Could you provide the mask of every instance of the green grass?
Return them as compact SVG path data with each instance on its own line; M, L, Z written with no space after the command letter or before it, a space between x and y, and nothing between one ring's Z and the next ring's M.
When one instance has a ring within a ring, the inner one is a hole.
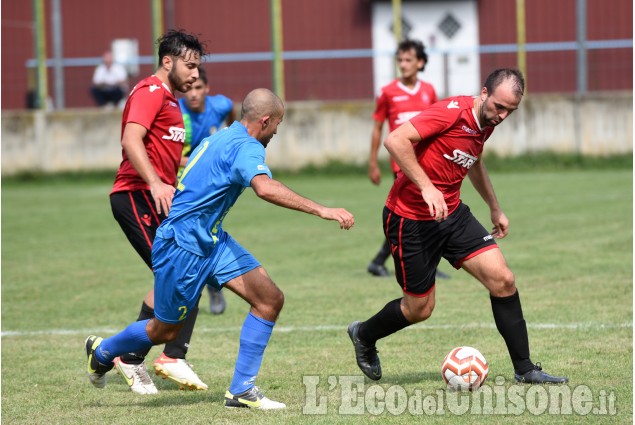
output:
M285 412L228 411L222 407L223 395L231 379L241 325L248 306L229 292L227 311L219 317L201 311L188 356L200 377L210 386L209 392L183 393L167 382L155 378L160 394L156 396L134 396L121 379L112 374L105 390L94 389L85 378L84 338L91 331L110 336L136 318L142 298L153 282L149 271L133 251L111 215L108 199L111 178L43 179L26 183L5 179L2 188L2 423L11 424L48 424L115 423L119 424L230 423L266 424L405 423L428 420L406 412L395 416L386 410L376 416L366 409L359 415L340 414L343 376L360 376L345 329L352 320L365 319L401 293L393 279L376 279L364 272L381 241L381 208L388 190L389 178L377 189L361 173L282 175L281 180L302 194L329 205L345 207L356 215L355 229L341 232L336 224L266 204L247 190L226 219L225 228L260 260L287 297L257 382L270 397L288 403ZM572 390L584 384L591 389L597 407L600 392L616 395L615 416L547 415L455 415L448 411L431 419L441 423L585 423L633 423L632 316L633 295L632 170L591 170L491 173L501 203L511 222L511 234L499 243L517 278L530 335L532 357L551 372L570 376ZM450 280L438 282L436 311L428 321L378 342L385 377L379 383L384 391L401 388L408 394L434 395L443 388L438 366L447 352L458 344L479 347L490 364L489 386L495 387L495 376L504 376L508 387L513 373L505 346L494 327L487 293L474 279L442 262L441 269L451 274ZM306 390L302 376L319 376L317 395L326 397L327 415L303 415ZM467 181L462 195L477 217L489 228L488 212ZM155 347L148 358L152 361L160 351ZM366 380L365 388L379 389Z

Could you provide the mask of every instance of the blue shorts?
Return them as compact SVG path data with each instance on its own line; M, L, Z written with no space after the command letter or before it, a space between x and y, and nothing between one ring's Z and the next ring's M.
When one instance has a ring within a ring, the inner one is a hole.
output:
M205 285L208 284L218 288L227 282L260 266L259 262L227 233L223 232L210 256L204 257L193 253L178 246L174 238L166 239L156 236L154 240L152 253L154 276L154 303L155 316L160 322L175 324L185 321L191 309L195 307Z

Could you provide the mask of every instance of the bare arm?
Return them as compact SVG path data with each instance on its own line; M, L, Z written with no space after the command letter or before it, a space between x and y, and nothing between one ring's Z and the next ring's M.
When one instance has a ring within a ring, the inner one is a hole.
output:
M418 162L414 150L413 144L420 141L421 137L415 128L410 122L406 122L395 130L390 133L384 144L391 155L409 179L418 187L421 192L423 200L427 203L431 214L437 221L446 220L448 213L448 209L442 193L432 183Z
M381 139L383 126L384 121L379 121L375 120L371 136L371 143L369 164L368 173L370 179L373 184L379 185L381 181L381 172L378 165L378 154L381 143Z
M333 220L338 221L341 229L350 229L354 224L354 218L352 214L346 210L341 208L329 208L301 196L294 192L282 183L272 179L265 174L261 174L254 177L251 181L251 186L258 197L276 205L314 215L327 220Z
M163 183L151 163L147 154L143 140L147 132L146 128L139 124L128 122L125 127L121 143L124 150L129 160L135 169L143 179L150 187L151 192L155 202L156 209L159 214L163 211L167 215L170 209L175 190L173 186Z
M501 209L499 204L492 184L483 160L479 159L468 171L468 175L474 187L490 209L491 220L494 225L491 234L497 238L503 238L508 234L509 226L509 221Z

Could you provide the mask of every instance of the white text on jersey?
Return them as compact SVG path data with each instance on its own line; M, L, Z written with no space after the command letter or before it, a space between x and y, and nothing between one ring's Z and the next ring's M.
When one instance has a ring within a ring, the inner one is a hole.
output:
M456 148L453 152L454 156L450 156L446 154L442 155L447 159L450 160L458 165L459 165L468 169L476 162L477 158L466 153Z
M170 127L169 130L170 135L166 135L162 136L162 138L168 140L172 140L176 142L184 142L185 138L185 129L177 127Z

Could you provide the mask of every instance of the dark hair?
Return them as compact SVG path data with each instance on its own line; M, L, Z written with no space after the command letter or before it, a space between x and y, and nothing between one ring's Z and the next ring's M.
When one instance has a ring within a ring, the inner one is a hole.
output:
M198 80L202 80L205 85L208 85L208 81L205 69L204 68L202 65L199 65L198 69L199 75Z
M487 89L487 91L490 96L498 86L505 80L512 80L514 93L521 96L524 95L525 82L522 74L519 70L510 68L499 68L490 73L483 86Z
M170 56L179 57L187 51L189 50L198 54L202 58L205 54L205 45L199 41L197 37L182 30L169 30L156 41L158 48L158 66L161 66L163 57Z
M398 44L397 53L402 52L408 51L412 49L415 49L417 59L420 60L422 59L424 61L424 65L418 71L424 71L425 66L428 62L428 56L425 50L425 46L421 41L413 39L405 39Z

